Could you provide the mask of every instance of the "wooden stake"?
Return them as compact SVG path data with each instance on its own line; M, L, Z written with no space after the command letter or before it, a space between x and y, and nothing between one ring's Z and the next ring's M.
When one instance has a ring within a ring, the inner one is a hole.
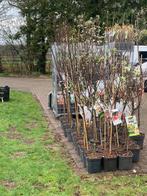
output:
M76 120L76 130L78 135L80 135L79 124L79 119L78 114L79 116L78 109L77 99L76 95L74 95L75 97L75 106Z
M106 151L106 146L107 138L106 140L107 135L106 131L107 133L107 123L108 122L104 121L104 148Z
M94 109L93 110L93 124L94 134L94 138L97 142L98 138L97 133L96 121L96 117Z
M116 132L117 144L118 148L119 146L119 137L118 130L118 126L116 126Z
M109 152L111 155L112 151L112 134L113 132L112 121L110 123L110 134L109 147Z

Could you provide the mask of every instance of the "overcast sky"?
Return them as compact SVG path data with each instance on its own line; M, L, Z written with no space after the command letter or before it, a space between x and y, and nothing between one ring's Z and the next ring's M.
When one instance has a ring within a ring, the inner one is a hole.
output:
M18 23L21 19L19 12L16 8L12 7L9 7L11 8L7 11L8 21L10 21L10 22L15 20L16 23L18 20ZM10 23L10 25L11 25L11 24ZM13 25L13 24L12 23L12 25Z
M20 15L18 10L15 8L11 8L13 7L9 8L7 12L6 11L6 16L5 18L7 19L3 20L0 20L0 44L4 43L3 32L2 34L3 30L3 28L6 32L8 29L8 33L10 31L13 33L17 32L17 31L22 23L23 23L23 21Z

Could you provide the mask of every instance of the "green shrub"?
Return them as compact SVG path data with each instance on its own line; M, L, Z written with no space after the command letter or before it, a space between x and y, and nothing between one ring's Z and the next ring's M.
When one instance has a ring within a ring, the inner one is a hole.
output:
M141 45L147 45L147 29L145 29L140 32L139 43Z

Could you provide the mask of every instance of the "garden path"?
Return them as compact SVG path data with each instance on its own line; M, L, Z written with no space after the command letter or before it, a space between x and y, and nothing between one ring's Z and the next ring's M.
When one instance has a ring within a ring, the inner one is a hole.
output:
M18 90L30 92L34 95L36 96L42 107L44 111L46 118L48 119L50 131L51 129L54 134L56 139L60 141L63 147L65 153L67 153L67 157L69 157L70 161L75 170L76 171L81 174L85 174L86 171L83 168L79 158L76 153L72 144L68 142L64 135L59 122L58 120L54 118L52 111L48 109L48 94L51 90L51 79L45 78L23 78L1 77L0 80L0 86L4 86L6 85L10 86L10 88ZM139 163L134 165L134 169L138 172L141 173L139 172L147 173L147 136L146 136L144 145L144 149L141 152L140 158L140 162ZM147 134L147 94L144 95L144 96L142 108L142 125L141 129Z

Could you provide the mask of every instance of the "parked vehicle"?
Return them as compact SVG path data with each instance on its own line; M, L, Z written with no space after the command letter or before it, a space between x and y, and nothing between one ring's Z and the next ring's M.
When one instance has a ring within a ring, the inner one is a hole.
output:
M144 82L144 92L147 92L147 62L146 62L141 65L143 74Z

